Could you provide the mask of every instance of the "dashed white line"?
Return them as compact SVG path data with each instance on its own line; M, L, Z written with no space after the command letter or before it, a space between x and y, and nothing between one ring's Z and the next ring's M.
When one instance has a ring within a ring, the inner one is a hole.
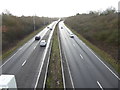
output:
M34 50L36 47L35 45Z
M75 44L72 45L75 47Z
M25 65L26 61L27 60L25 60L22 65L23 67Z
M101 89L102 90L103 90L103 88L101 84L97 81L97 83Z
M83 57L80 53L80 56L83 60Z

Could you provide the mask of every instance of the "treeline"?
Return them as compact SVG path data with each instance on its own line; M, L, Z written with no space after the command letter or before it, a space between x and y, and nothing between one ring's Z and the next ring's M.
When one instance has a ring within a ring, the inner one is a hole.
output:
M80 34L89 41L95 45L109 54L113 57L113 58L118 59L118 15L117 11L113 8L110 8L106 9L106 10L102 12L90 11L89 14L79 14L79 13L74 16L73 16L66 18L65 23L73 29L78 33Z
M11 14L2 13L2 50L3 52L16 45L17 41L18 43L20 39L21 40L28 35L33 32L34 32L34 25L35 25L35 30L39 30L38 29L43 27L43 26L47 25L53 21L54 20L56 20L51 18L45 17L40 17L36 16L32 17L33 16L26 16L28 17L24 16L20 16L22 17L15 16ZM34 24L34 20L35 20L35 24Z

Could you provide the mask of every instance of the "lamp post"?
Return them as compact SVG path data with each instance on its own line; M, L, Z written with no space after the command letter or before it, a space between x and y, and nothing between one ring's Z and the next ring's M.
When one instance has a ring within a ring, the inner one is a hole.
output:
M33 16L33 20L34 30L35 32L35 16Z

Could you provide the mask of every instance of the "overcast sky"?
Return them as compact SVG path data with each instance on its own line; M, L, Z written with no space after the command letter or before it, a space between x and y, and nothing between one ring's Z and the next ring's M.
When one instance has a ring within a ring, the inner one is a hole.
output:
M31 16L35 14L38 16L42 16L55 17L65 17L75 15L77 13L88 13L90 11L96 11L100 10L102 11L109 7L115 7L116 10L118 10L118 4L119 0L1 0L0 3L1 3L0 6L0 12L4 12L6 9L12 13L14 15L20 16L22 15L27 16Z

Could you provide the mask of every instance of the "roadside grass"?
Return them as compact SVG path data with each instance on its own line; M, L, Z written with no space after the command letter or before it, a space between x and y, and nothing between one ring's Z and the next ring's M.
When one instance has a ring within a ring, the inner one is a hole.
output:
M49 66L48 71L48 76L46 82L46 88L63 88L62 75L61 62L60 53L58 39L57 33L57 29L58 25L56 25L55 32L54 30L52 44L51 53Z
M0 56L0 58L3 58L0 60L3 60L9 56L16 50L23 45L33 37L43 29L47 26L45 26L33 32L27 36L22 40L17 43L16 46L15 46L11 48L7 51L3 53L2 52L2 56Z
M74 30L69 27L70 26L66 25L70 30L72 30L72 32L78 36L84 43L94 51L97 55L101 57L101 60L103 60L112 66L115 70L116 71L120 74L120 62L119 62L116 60L111 57L113 56L111 56L102 50L97 47L91 43L78 33Z

